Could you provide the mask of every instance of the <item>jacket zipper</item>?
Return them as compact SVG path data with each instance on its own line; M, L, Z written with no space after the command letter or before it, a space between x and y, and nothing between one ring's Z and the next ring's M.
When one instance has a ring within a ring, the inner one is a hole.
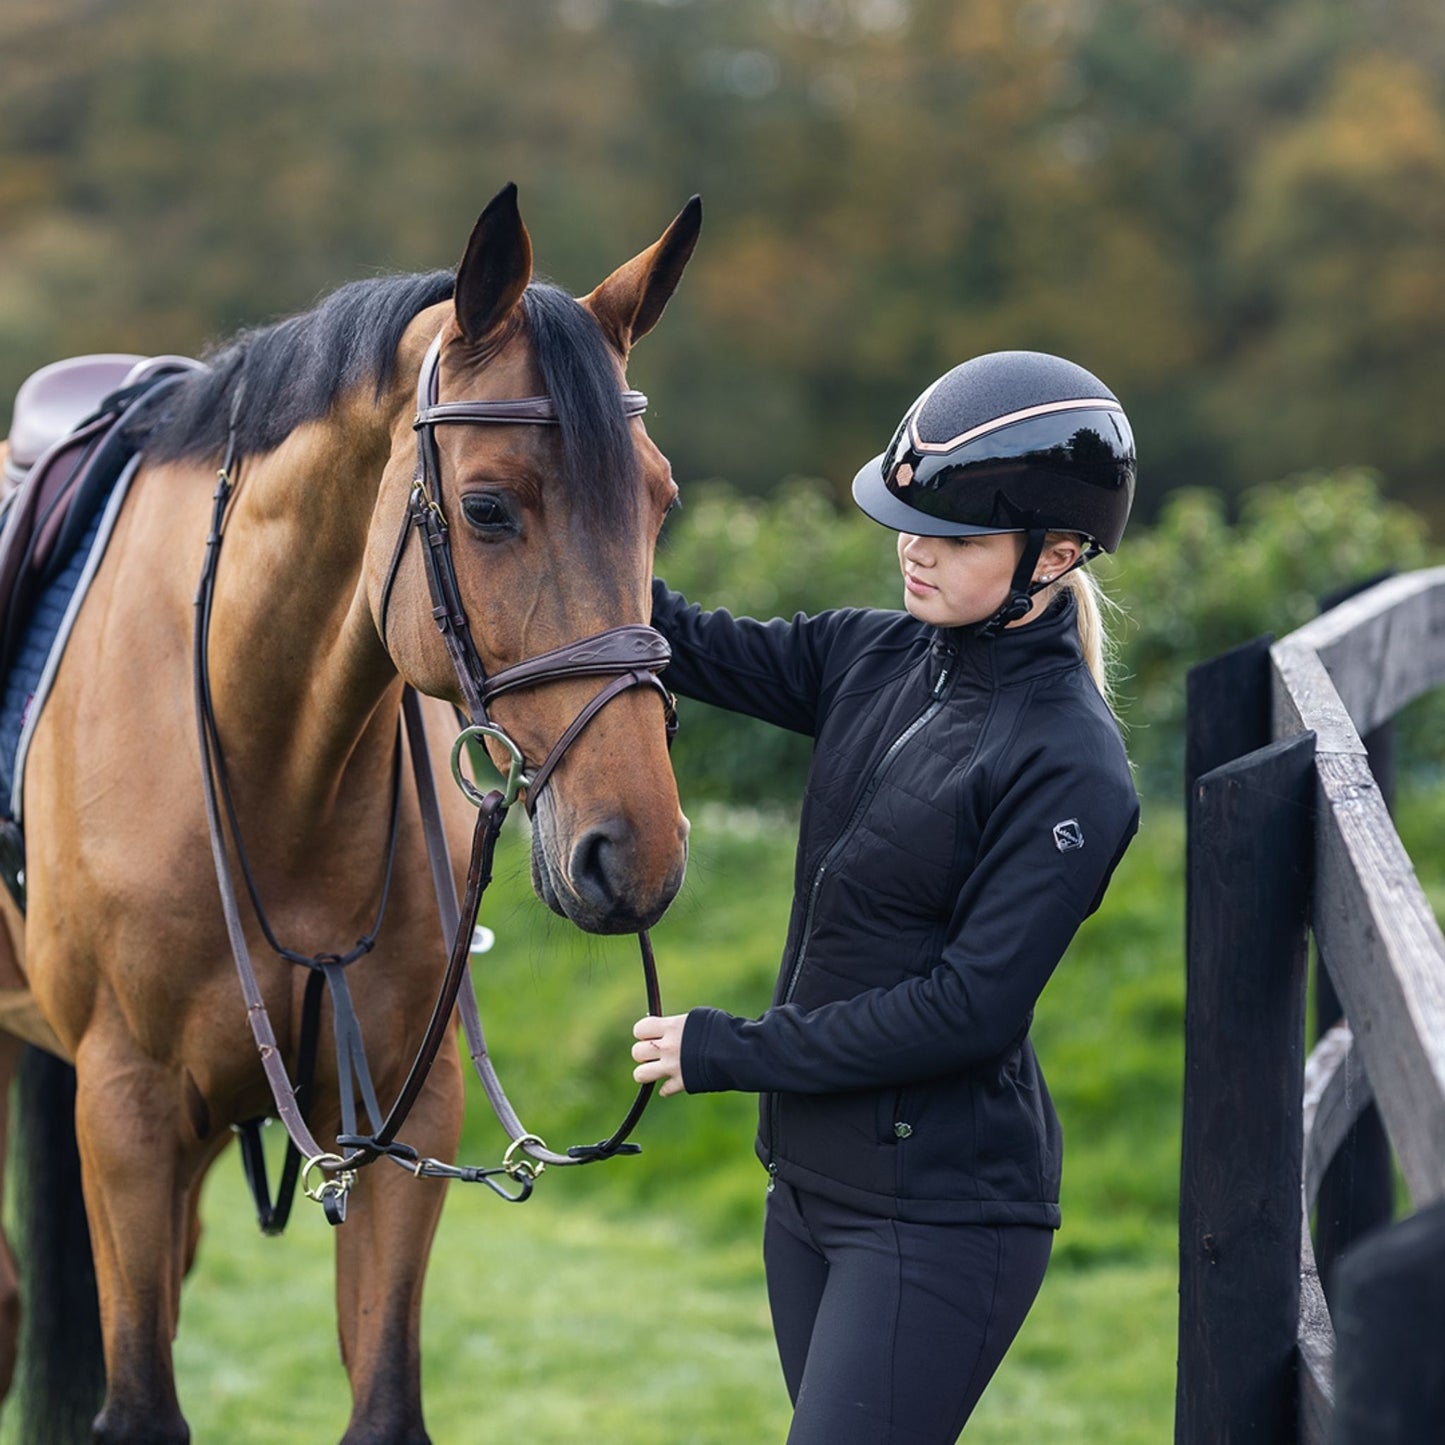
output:
M845 826L818 865L810 889L797 955L789 972L788 980L781 999L783 1006L792 1001L806 954L820 888L829 867L853 832L886 773L902 749L940 710L953 675L953 665L956 660L956 648L945 653L941 669L924 709L892 743L878 763ZM775 1093L771 1101L769 1150L776 1146L778 1098ZM775 1173L775 1166L769 1165L770 1174Z
M851 835L879 786L884 775L908 741L940 711L946 689L952 677L953 654L949 652L931 692L928 704L907 728L894 740L874 770L865 789L843 829L818 866L810 890L798 951L781 1002L786 1005L792 1000L806 953L819 892L828 868Z

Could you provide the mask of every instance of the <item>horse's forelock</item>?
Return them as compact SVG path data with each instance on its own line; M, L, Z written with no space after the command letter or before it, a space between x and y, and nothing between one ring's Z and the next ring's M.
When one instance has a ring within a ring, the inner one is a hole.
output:
M566 484L583 518L611 531L628 524L636 515L641 472L622 402L614 353L594 317L565 290L545 282L533 282L526 290L523 301L534 358L558 416L566 461Z

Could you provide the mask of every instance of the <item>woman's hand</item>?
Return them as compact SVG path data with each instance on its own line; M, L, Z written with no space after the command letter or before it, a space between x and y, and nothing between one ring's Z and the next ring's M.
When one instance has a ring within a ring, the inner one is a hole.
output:
M665 1017L647 1016L634 1025L634 1035L637 1040L632 1049L632 1057L638 1063L632 1075L639 1084L660 1083L660 1094L665 1097L684 1090L681 1062L681 1046L687 1015Z

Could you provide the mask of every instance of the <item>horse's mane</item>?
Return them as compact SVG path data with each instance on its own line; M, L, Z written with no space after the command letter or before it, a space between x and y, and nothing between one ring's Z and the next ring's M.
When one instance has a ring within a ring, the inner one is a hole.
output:
M245 381L236 409L234 438L237 458L270 452L301 424L327 416L340 394L371 381L378 401L394 375L397 348L408 324L422 310L452 296L454 284L451 271L366 279L339 287L310 311L240 333L206 354L208 370L191 374L162 397L155 412L141 415L137 425L148 459L214 461L225 451L238 382ZM559 418L569 480L593 522L609 525L625 515L636 495L637 461L621 402L613 355L596 321L565 290L545 282L532 282L523 303L535 359Z

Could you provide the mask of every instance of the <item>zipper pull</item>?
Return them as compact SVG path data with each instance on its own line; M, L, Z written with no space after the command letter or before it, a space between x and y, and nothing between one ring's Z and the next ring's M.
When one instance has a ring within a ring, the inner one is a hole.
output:
M767 1167L767 1171L769 1176L766 1193L769 1194L773 1193L776 1187L777 1164L771 1162Z
M953 668L957 660L957 647L952 645L946 645L939 648L941 659L940 672L931 692L931 699L936 701L941 697L951 676Z

